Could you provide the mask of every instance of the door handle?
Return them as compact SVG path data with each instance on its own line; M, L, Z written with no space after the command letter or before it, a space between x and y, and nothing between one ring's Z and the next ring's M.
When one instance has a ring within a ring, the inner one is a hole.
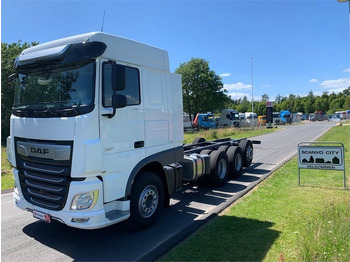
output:
M144 147L144 141L136 141L134 144L134 148L140 148Z

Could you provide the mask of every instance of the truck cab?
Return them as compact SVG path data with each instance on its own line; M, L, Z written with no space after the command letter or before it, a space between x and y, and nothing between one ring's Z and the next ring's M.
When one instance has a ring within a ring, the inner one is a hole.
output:
M222 127L235 127L239 128L240 127L240 123L239 112L235 110L231 109L223 109L219 120L219 126Z
M193 125L198 128L201 129L214 129L217 127L216 124L214 116L214 114L210 113L200 113L196 115Z
M165 188L163 195L169 195L166 175L163 167L169 164L183 159L183 122L181 76L170 72L168 55L166 51L127 39L99 32L94 32L61 39L35 46L23 51L16 60L15 65L16 81L14 103L10 121L12 134L7 138L8 159L14 167L15 190L13 194L15 205L21 209L30 211L38 218L53 218L73 227L90 229L102 227L128 219L137 206L137 200L132 199L132 191L136 191L134 184L152 168ZM156 210L144 206L145 217ZM155 191L154 187L142 193L152 194L146 199L151 199Z
M293 117L291 113L289 112L291 111L286 110L284 111L282 111L280 112L281 116L281 123L284 124L291 124L293 119Z

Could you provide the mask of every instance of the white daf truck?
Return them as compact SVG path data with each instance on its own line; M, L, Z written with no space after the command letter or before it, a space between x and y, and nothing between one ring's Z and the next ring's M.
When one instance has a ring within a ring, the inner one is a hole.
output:
M229 175L238 176L244 167L251 165L253 154L252 141L245 139L225 139L209 142L200 137L190 145L183 145L183 116L181 76L170 72L167 52L138 42L100 32L95 32L70 37L38 45L24 50L15 61L15 73L11 78L16 80L15 94L11 120L11 131L7 141L8 158L13 167L15 186L13 197L16 206L32 213L34 217L49 222L54 219L73 227L85 229L97 229L129 219L135 227L144 228L151 225L156 219L162 207L169 206L171 194L180 189L183 181L208 180L214 186L222 186L227 180Z

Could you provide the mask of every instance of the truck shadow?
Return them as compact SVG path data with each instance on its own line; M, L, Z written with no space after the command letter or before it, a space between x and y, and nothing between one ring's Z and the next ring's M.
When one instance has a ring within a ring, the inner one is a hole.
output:
M134 261L138 260L145 261L153 261L165 254L173 247L180 243L189 235L205 223L205 221L195 221L190 225L181 229L176 235L170 234L164 242L164 234L168 229L176 224L181 223L181 219L174 222L167 223L166 220L143 231L136 231L130 230L124 227L123 223L103 229L93 230L88 231L68 227L58 222L54 222L50 225L43 222L38 222L28 225L23 228L23 232L30 237L43 244L69 257L74 260L83 261ZM210 233L202 236L201 242L191 246L191 254L195 257L209 261L262 261L273 244L281 233L270 228L275 224L270 222L224 215L217 218L215 222L216 227L210 226L204 230ZM222 252L224 246L226 252ZM187 259L183 255L182 259ZM62 256L60 260L65 258Z

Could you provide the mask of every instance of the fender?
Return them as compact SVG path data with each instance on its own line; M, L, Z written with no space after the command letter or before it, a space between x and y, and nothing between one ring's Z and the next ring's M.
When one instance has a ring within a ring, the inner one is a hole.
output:
M164 166L183 160L184 154L184 149L182 146L178 147L163 151L149 156L140 161L134 168L131 173L128 180L126 188L125 196L127 197L131 194L131 190L133 182L136 176L140 171L142 168L151 163L158 163L163 166Z

